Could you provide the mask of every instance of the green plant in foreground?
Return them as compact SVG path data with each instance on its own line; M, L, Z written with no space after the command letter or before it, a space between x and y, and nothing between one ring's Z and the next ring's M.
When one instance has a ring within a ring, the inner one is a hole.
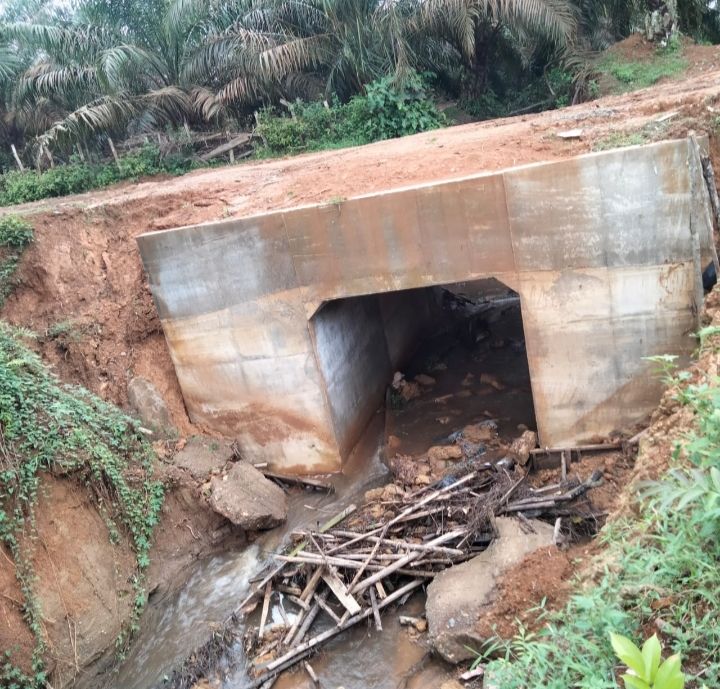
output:
M720 559L720 378L710 376L704 382L692 384L684 371L672 377L673 361L667 357L656 357L681 405L694 413L695 426L679 441L669 473L640 491L636 513L607 523L599 535L604 549L595 561L591 585L580 587L561 610L541 614L542 626L531 636L521 632L513 640L494 642L491 655L484 649L486 683L505 689L549 688L617 689L616 662L609 634L619 633L631 638L648 625L661 626L669 651L692 660L684 670L688 688L720 686L720 578L717 563ZM706 332L704 344L714 346L717 336Z
M672 655L661 663L662 648L656 634L648 638L640 649L628 638L619 634L611 633L611 641L613 649L618 658L627 666L630 672L621 675L627 689L683 689L685 682L685 677L681 670L681 662L679 654Z

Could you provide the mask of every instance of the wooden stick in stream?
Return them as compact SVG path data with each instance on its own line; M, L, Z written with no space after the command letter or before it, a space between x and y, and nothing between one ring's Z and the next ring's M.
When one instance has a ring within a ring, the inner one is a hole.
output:
M431 550L432 552L450 555L462 556L466 553L460 549L438 546L431 548L424 544L414 543L399 539L381 538L377 536L368 536L364 539L373 543L378 542L384 545L401 548L408 550L419 550L426 551ZM359 535L357 532L340 530L333 530L333 535L353 538ZM342 557L348 557L345 553Z
M303 602L309 603L319 583L323 572L324 564L321 563L315 570L307 582L304 590L300 597ZM290 629L284 638L283 643L289 645L296 635L301 624L303 624L306 618L310 616L317 607L315 604L314 606L306 608L299 613Z
M350 593L360 593L377 582L383 580L390 574L406 565L416 559L420 558L424 554L420 551L413 551L405 556L360 582L355 585ZM428 546L439 545L453 539L464 535L466 531L453 531L442 535L427 544Z
M302 625L289 643L290 646L295 646L301 642L308 632L319 613L320 609L320 605L316 602L306 616ZM328 595L328 591L324 591L317 597L324 602Z
M340 625L321 633L290 650L278 659L268 663L265 667L265 673L247 685L246 689L255 689L260 686L272 676L276 675L300 661L312 652L316 647L373 614L372 608L367 608L360 613L348 619ZM416 579L398 589L377 605L381 610L417 588L423 584L423 579Z
M261 469L261 470L265 477L293 485L308 487L318 490L323 490L329 493L334 492L334 487L332 484L315 479L313 479L297 476L290 476L279 474Z
M263 638L265 624L267 619L269 608L269 604L272 592L272 582L269 581L266 585L264 598L263 603L259 629L258 634L258 638L261 639Z
M355 543L364 540L369 536L375 535L395 524L403 518L408 516L425 505L468 482L477 476L477 472L471 472L449 485L442 489L434 491L418 502L408 507L384 525L380 526L341 545L327 551L327 554L331 554L337 551Z
M377 603L377 599L375 593L375 588L371 586L369 592L375 625L376 631L382 631L382 625L379 610Z
M262 579L246 597L235 609L231 615L227 618L226 622L230 620L233 616L238 615L246 605L250 602L263 590L267 583L276 577L286 565L286 563L282 563ZM356 504L351 504L336 515L325 522L319 527L318 532L323 533L336 526L340 523L357 509ZM306 546L307 542L302 542L295 547L290 554L295 554L302 551Z
M325 582L337 599L350 614L354 615L361 611L361 607L352 595L350 591L343 581L328 567L323 573L322 577Z

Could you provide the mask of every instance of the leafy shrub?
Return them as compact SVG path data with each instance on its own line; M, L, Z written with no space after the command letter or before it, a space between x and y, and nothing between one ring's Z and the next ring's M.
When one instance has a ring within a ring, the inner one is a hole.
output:
M141 177L162 173L181 174L194 166L193 162L185 158L163 158L158 148L152 145L146 145L139 150L120 158L119 166L114 163L92 165L76 161L41 172L31 171L10 171L0 176L0 206L6 206L82 192L104 187L125 180L135 180Z
M616 689L613 646L607 641L614 631L630 637L651 624L659 624L674 654L695 658L696 675L687 674L692 686L720 686L720 627L717 623L717 611L720 607L720 577L717 566L720 554L720 379L714 378L703 384L689 385L688 376L680 373L673 377L677 400L695 410L696 429L678 445L674 458L683 461L645 492L637 516L608 523L600 534L606 545L594 582L573 595L561 611L541 614L544 626L535 634L522 631L512 640L481 649L480 660L489 660L485 672L487 683L507 689L583 687L587 689ZM671 684L655 682L658 687L680 687L679 664L667 668ZM701 342L717 347L720 342L716 331L706 329L699 334ZM655 357L668 378L674 362L668 357ZM626 686L636 689L646 687L633 677Z
M24 219L9 214L0 218L0 306L4 302L13 287L13 276L23 251L33 238L33 229Z
M44 687L42 658L45 650L40 603L35 594L35 578L32 558L26 547L34 532L34 510L38 497L41 472L56 470L63 474L73 473L93 491L100 511L108 524L110 540L117 540L121 526L127 534L136 554L137 571L132 578L135 593L133 617L128 628L118 641L122 645L136 624L145 601L144 574L148 566L151 535L158 521L163 499L163 484L152 479L153 452L133 420L114 407L80 388L62 384L22 342L9 326L0 321L0 425L3 437L3 459L0 465L0 541L13 556L16 576L23 595L25 618L37 641L33 659L34 682L20 686ZM0 686L6 680L20 681L20 672L6 659L0 658Z
M389 76L367 85L365 95L356 96L346 104L334 103L330 106L320 103L303 103L299 101L293 104L291 116L277 114L271 108L259 112L257 133L263 142L258 154L285 154L363 144L424 131L442 126L445 121L427 92L423 77L413 73L402 86L397 86Z
M400 87L396 86L391 77L386 77L367 85L364 101L365 114L367 118L364 129L365 135L369 140L380 140L398 137L438 128L444 123L441 115L428 95L424 79L421 75L413 72ZM359 120L362 108L358 108L358 112L353 112L355 121Z

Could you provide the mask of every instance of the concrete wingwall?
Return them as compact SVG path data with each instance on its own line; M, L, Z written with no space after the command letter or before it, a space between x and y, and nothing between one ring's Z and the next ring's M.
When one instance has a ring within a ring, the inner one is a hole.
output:
M401 291L495 276L520 294L538 431L544 445L566 445L634 423L656 405L660 390L646 357L658 354L690 354L702 296L700 269L710 252L711 234L706 194L691 145L682 140L606 152L349 199L345 201L145 234L137 239L191 419L238 439L244 454L287 471L336 471L380 399L389 378L424 326L422 293ZM371 299L351 300L362 295L387 295Z

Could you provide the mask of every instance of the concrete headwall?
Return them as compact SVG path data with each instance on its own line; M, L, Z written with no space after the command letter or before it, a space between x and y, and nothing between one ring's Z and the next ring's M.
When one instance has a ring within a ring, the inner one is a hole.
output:
M301 471L336 469L381 383L377 371L389 371L377 340L381 330L394 353L412 339L405 326L394 333L370 321L383 323L383 307L354 312L349 304L324 307L315 318L324 332L311 334L309 319L325 301L494 277L520 293L538 430L543 445L568 445L634 422L658 403L658 385L644 357L660 353L689 354L702 296L699 267L710 240L706 197L692 148L683 140L586 155L557 163L535 165L387 192L333 203L142 235L138 242L191 418L238 438L243 451L276 467Z
M311 318L311 330L315 343L318 367L325 385L327 401L340 454L344 457L350 453L362 432L383 401L388 383L397 369L414 350L429 325L430 313L427 290L409 290L394 293L347 298L328 302Z

